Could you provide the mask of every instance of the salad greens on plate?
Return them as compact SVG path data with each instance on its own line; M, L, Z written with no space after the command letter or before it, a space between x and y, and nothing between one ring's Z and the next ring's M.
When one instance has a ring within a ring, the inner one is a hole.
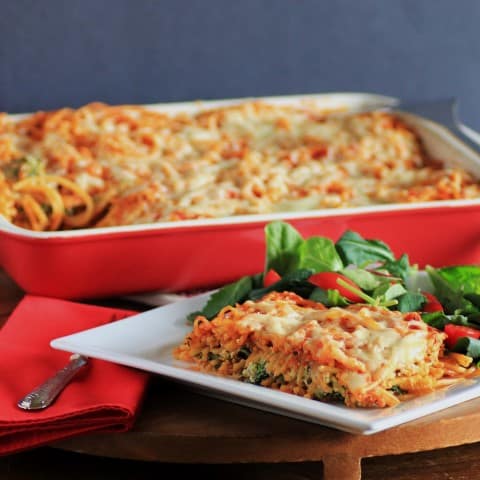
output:
M202 311L190 314L189 318L194 319L198 314L212 320L224 306L258 299L272 291L291 291L304 298L323 303L326 307L343 307L353 303L363 303L404 312L419 312L425 322L434 328L444 331L447 335L446 346L449 350L480 360L480 266L474 265L451 266L442 268L426 267L425 271L419 271L416 265L411 265L407 253L397 258L387 244L377 239L366 239L356 232L348 230L335 242L326 237L316 236L304 239L294 227L282 221L275 221L265 227L266 250L264 271L255 275L245 276L213 293Z

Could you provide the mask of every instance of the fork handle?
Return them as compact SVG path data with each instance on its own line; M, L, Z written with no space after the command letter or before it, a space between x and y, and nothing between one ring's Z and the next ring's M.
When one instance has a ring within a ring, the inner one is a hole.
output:
M75 354L70 357L69 363L52 377L47 380L42 384L29 393L17 403L18 407L25 410L34 410L43 409L49 406L80 369L87 364L87 358L81 355Z

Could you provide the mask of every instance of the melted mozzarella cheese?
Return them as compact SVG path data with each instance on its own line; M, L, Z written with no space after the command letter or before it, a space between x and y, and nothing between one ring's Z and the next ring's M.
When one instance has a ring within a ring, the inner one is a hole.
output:
M291 343L301 345L304 351L310 351L313 357L321 360L327 351L336 361L353 369L345 371L339 375L352 391L371 385L394 375L397 370L420 368L428 353L429 333L428 326L420 321L412 320L406 321L402 313L381 308L365 307L334 308L319 310L285 302L266 301L245 303L254 310L247 314L238 322L241 326L250 330L283 337Z
M0 169L31 154L43 162L47 174L62 175L75 182L91 196L108 192L112 208L104 210L107 216L96 225L105 226L139 222L138 212L142 212L141 221L146 222L233 216L237 215L373 205L378 204L480 197L480 184L461 168L447 169L433 165L416 134L398 118L386 112L330 115L312 107L281 106L258 102L245 102L238 105L192 114L167 115L140 107L91 104L76 110L65 109L28 116L20 121L5 120L0 125ZM163 191L162 202L136 197L124 202L125 185L142 185L147 183L155 191ZM14 187L7 178L4 196L10 195Z

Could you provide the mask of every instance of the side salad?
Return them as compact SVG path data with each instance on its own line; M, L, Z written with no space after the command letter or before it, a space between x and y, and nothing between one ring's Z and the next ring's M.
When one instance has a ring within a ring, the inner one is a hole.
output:
M245 276L213 293L202 311L193 312L188 316L191 321L198 315L213 319L223 307L250 300L256 300L273 291L291 291L305 298L320 302L329 307L343 307L353 303L363 303L405 312L420 312L423 321L433 327L446 333L446 348L450 351L465 354L480 363L480 266L474 265L451 266L442 268L426 267L425 271L419 271L417 265L411 265L407 253L397 258L387 244L378 239L366 239L356 232L348 230L335 242L326 237L316 236L304 239L294 227L282 221L275 221L265 227L266 250L264 271L255 275Z

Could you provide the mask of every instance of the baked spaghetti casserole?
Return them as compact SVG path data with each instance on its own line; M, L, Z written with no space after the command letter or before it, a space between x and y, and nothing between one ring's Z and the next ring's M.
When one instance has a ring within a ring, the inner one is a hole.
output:
M401 397L425 393L438 387L449 368L447 359L442 358L445 334L425 324L418 312L404 313L364 304L354 304L344 308L337 307L327 308L320 303L305 299L291 292L273 292L256 301L250 300L238 305L225 307L211 322L201 315L196 317L193 329L174 353L177 359L195 363L201 369L244 381L319 400L341 400L349 407L385 407L397 404Z
M312 106L292 107L249 101L238 105L217 108L190 115L184 114L169 115L139 106L112 106L96 103L79 108L35 113L18 120L4 114L0 115L0 214L15 225L38 231L111 226L277 212L480 197L479 182L461 168L448 168L427 155L417 134L398 117L387 112L373 112L357 114L328 114Z

